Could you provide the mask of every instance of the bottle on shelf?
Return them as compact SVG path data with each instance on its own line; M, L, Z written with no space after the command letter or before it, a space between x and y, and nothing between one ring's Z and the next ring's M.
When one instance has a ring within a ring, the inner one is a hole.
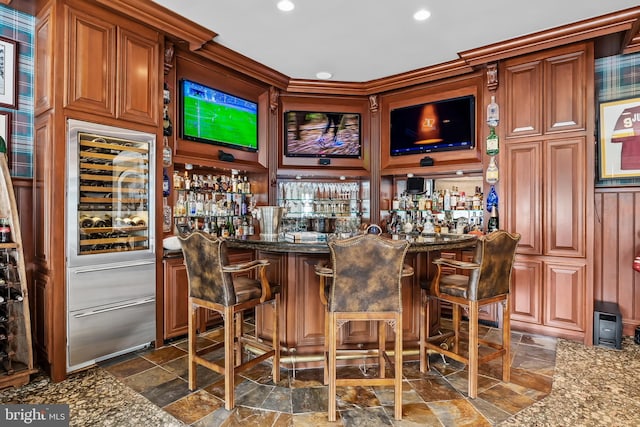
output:
M11 243L12 241L11 232L11 228L9 220L9 218L0 218L0 243Z
M499 121L499 107L495 100L495 95L491 95L491 101L487 107L487 124L492 127L498 126Z
M499 229L499 219L497 207L496 205L492 205L490 217L487 224L487 229L488 233L496 231Z
M486 140L486 154L490 156L496 156L499 152L499 138L495 131L495 127L491 126L490 128L490 132Z
M486 182L492 185L498 182L499 178L499 171L495 160L495 156L490 157L490 162L487 168L486 173Z
M489 193L486 199L486 206L488 211L491 212L491 210L493 206L497 206L499 201L497 192L496 191L494 186L492 185Z
M163 197L168 197L170 194L170 182L168 173L166 168L163 168Z

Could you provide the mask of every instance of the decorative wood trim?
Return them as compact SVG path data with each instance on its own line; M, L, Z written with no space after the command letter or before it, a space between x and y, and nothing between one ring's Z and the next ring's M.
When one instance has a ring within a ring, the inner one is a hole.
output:
M459 56L471 66L475 66L498 60L585 40L621 31L630 30L640 17L640 7L635 7L566 25L489 45L476 49L459 52Z
M269 107L272 114L276 113L278 108L279 94L280 96L279 90L275 87L271 86L269 89Z
M634 53L640 51L640 19L637 19L631 29L626 32L623 41L621 48L622 53L625 54Z
M175 36L187 42L190 50L198 50L206 43L211 41L218 34L213 31L193 22L158 4L144 0L96 0L97 3L108 9L113 10L144 23L150 25L155 29Z
M240 54L230 49L216 43L209 43L204 46L196 53L200 56L215 62L247 76L276 87L280 89L285 89L290 79L285 75Z
M379 105L378 96L374 94L375 95L369 95L369 109L371 113L377 113L379 109Z
M487 64L486 74L487 78L487 87L489 91L494 92L497 90L499 82L498 81L498 70L497 63Z
M174 61L175 47L173 42L169 40L165 40L164 55L164 61L163 59L164 67L164 75L168 75L173 67Z

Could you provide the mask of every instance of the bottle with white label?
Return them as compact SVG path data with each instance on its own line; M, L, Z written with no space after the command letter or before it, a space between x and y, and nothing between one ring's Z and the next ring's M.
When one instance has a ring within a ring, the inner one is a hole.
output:
M499 107L495 100L495 96L491 96L491 101L487 108L487 123L490 127L494 127L498 125L499 121Z

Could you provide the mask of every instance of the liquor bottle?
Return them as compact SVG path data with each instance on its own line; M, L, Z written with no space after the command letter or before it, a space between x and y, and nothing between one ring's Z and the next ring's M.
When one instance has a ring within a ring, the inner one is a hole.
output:
M486 173L486 182L492 185L499 181L499 171L495 160L495 156L490 157L490 162L487 168Z
M168 197L170 194L170 182L168 174L166 168L163 168L163 197Z
M491 126L490 129L490 133L486 140L486 151L487 155L492 156L496 156L499 152L499 140L498 136L495 132L495 127Z
M487 108L487 122L489 126L494 127L498 125L499 121L499 107L495 100L495 96L491 96L491 101Z
M493 205L491 211L490 217L488 222L487 225L487 229L488 233L496 231L499 229L499 219L498 215L497 206Z
M7 151L7 147L5 139L0 135L0 154L4 154L6 156Z
M10 225L9 220L8 218L0 218L0 243L9 243L12 241L11 234L11 229Z
M163 164L164 167L170 167L172 164L172 150L168 143L168 139L165 135L163 138L163 150L162 154Z
M173 132L173 128L171 120L169 116L169 109L167 105L164 105L163 110L163 135L166 136L171 136Z
M486 199L486 206L488 211L491 212L491 210L493 206L497 206L499 201L497 193L494 186L492 185L489 193Z

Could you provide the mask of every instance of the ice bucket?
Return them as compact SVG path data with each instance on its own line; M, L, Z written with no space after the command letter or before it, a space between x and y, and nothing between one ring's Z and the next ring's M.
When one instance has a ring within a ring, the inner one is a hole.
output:
M277 237L279 230L281 220L285 212L285 208L276 206L262 206L256 207L257 213L257 217L260 227L260 236L270 238Z

